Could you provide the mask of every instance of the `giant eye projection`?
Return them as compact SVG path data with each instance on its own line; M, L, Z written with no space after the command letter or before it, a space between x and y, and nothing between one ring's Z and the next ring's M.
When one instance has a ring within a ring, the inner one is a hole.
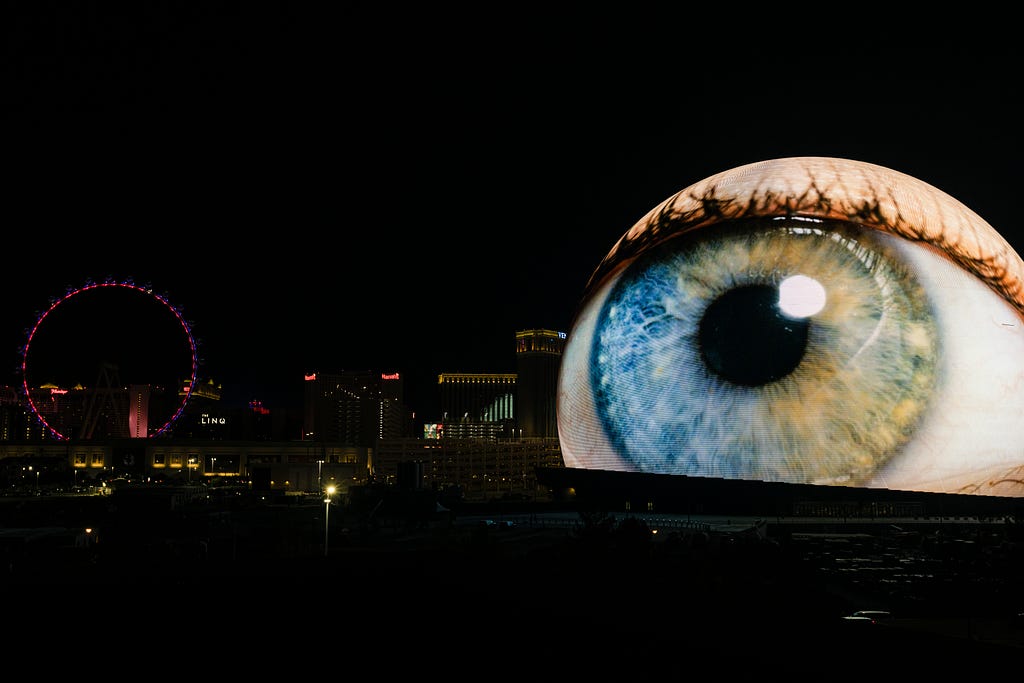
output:
M953 197L913 177L877 165L835 158L801 157L764 161L729 170L696 183L659 204L623 235L592 274L565 345L559 379L557 426L566 467L792 483L1024 497L1024 263L1008 242L980 217Z

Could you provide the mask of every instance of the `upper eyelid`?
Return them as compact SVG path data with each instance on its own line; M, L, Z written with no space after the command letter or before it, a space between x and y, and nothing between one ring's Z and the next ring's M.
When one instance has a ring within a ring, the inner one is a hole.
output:
M1024 262L1009 243L983 219L953 197L913 177L869 163L826 157L796 157L770 160L742 166L709 177L685 189L659 204L623 235L593 273L586 288L588 292L626 262L657 243L712 223L741 218L795 215L853 222L934 246L982 280L1024 315Z

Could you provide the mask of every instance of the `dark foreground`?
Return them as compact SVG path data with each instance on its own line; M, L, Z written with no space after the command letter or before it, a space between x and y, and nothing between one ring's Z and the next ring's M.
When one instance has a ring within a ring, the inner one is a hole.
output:
M645 525L608 516L582 515L577 526L552 528L542 524L488 525L474 515L368 525L342 512L332 512L328 551L324 556L322 507L300 509L205 509L170 515L106 509L100 541L89 547L55 549L32 558L12 556L2 581L9 654L40 673L100 671L123 675L216 675L276 677L336 675L391 679L411 675L446 680L687 680L697 677L730 680L903 680L925 676L990 675L1016 666L1024 650L1024 631L1013 619L1021 609L1020 564L1015 535L982 543L978 537L930 542L927 535L877 538L861 533L794 534L768 525L756 533L679 530L654 536ZM866 608L891 609L897 618L890 624L847 623L840 616ZM27 520L8 512L6 526Z

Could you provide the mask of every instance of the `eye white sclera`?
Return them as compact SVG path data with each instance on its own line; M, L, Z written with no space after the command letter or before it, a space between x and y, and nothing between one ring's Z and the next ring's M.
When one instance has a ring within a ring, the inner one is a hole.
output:
M1007 302L977 278L934 248L893 238L892 242L928 292L943 336L938 388L931 407L905 450L878 472L869 485L894 489L946 492L970 492L989 476L1001 476L1024 461L1024 336L1021 317Z

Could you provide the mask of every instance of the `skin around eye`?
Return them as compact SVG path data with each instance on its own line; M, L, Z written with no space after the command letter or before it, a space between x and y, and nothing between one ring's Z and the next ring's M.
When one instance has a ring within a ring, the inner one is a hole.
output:
M968 207L936 188L906 174L868 163L828 157L798 157L763 161L716 174L685 189L655 207L622 236L594 271L586 290L600 286L601 281L658 242L726 220L753 217L804 216L851 222L934 246L1001 295L1016 308L1024 313L1024 262L1004 238Z
M559 386L559 433L566 466L815 483L839 483L928 491L1024 495L1021 483L1024 400L1014 386L1024 379L1024 345L1021 340L1021 260L1003 239L973 212L933 187L889 169L841 159L797 158L758 163L713 176L667 199L624 235L595 271L565 347ZM840 246L839 263L855 252L821 235L841 235L846 224L864 233L850 243L866 244L871 264L823 274L832 305L810 323L809 355L785 378L755 386L718 387L697 355L693 323L721 291L698 293L708 282L723 291L746 283L772 284L822 245ZM754 240L715 243L733 256L700 256L688 243L714 242L707 236L754 218L762 221ZM766 251L789 256L751 270L742 259ZM799 221L832 227L808 242ZM772 219L789 222L791 243L768 227ZM839 384L820 381L829 372L844 378ZM672 306L693 308L680 315L669 313ZM858 295L852 282L869 286Z

